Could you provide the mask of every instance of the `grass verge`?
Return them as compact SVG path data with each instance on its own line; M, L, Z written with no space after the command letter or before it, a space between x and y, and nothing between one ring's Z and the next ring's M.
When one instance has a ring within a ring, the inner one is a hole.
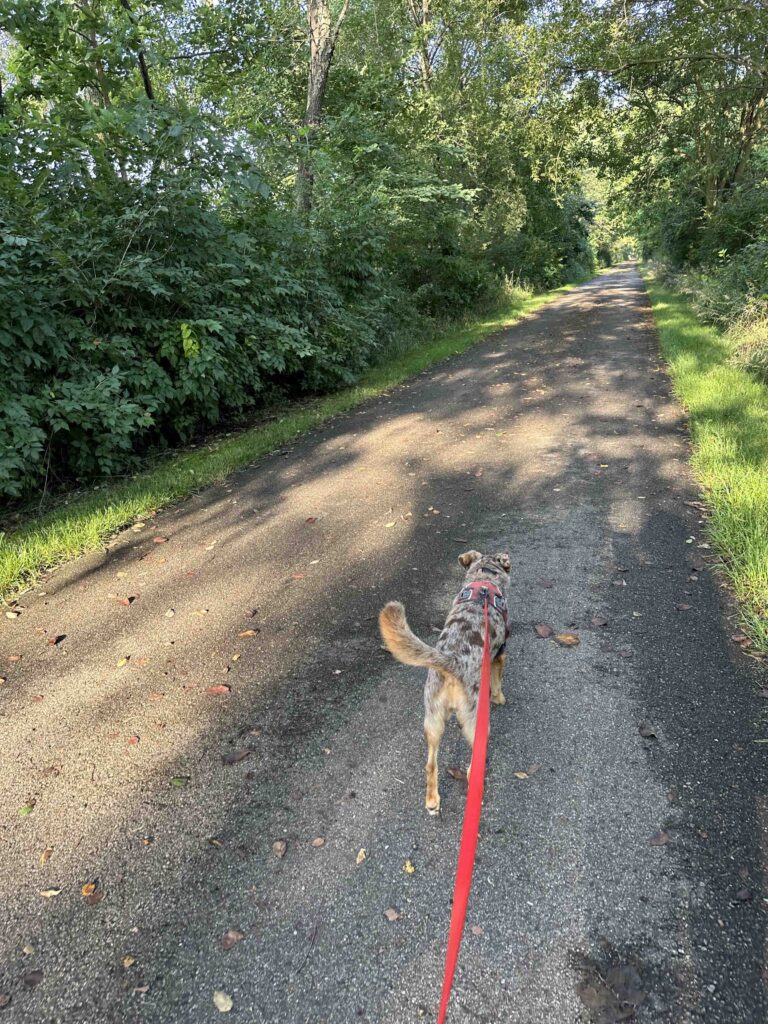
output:
M179 499L225 478L228 474L314 428L335 415L347 411L447 357L458 354L576 285L567 286L535 296L520 292L511 294L495 311L471 323L450 327L425 343L371 369L354 387L290 408L281 418L241 431L195 450L171 454L129 480L103 484L97 489L58 502L56 509L30 518L24 525L0 537L0 597L6 601L38 579L41 573L103 544L114 532Z
M692 467L705 490L711 513L708 524L711 538L722 561L722 568L740 604L744 629L757 651L768 655L768 389L743 370L729 363L733 345L716 329L700 322L686 301L647 275L646 281L664 357L668 363L675 393L688 412L693 446Z

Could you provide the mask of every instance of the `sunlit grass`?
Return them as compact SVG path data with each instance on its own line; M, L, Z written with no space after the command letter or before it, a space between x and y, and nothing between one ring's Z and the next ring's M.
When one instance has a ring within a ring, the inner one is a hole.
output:
M668 362L675 392L688 412L694 449L692 464L710 505L709 533L722 561L722 568L740 603L744 628L758 649L768 654L768 389L743 370L729 364L732 343L715 329L699 322L685 300L648 277L646 281L661 342L662 352Z
M0 594L6 600L39 578L42 572L102 545L114 532L195 491L224 479L227 475L328 420L381 393L449 356L461 353L491 333L506 326L576 285L569 286L535 296L521 291L512 291L497 309L474 321L450 328L371 369L356 386L291 408L278 418L186 452L171 454L129 480L109 482L92 491L59 501L55 508L40 515L30 514L24 525L0 537Z

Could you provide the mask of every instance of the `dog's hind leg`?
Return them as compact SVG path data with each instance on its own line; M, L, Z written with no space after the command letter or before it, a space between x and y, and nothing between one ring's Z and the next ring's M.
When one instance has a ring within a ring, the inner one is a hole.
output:
M476 717L476 706L472 709L465 703L456 709L456 716L465 739L472 750L474 744ZM471 767L471 762L467 769L467 780L469 780Z
M490 686L491 692L490 696L491 702L497 705L503 705L507 702L502 691L502 681L505 659L505 654L500 654L491 662L491 669Z
M426 767L426 796L425 805L428 812L434 815L438 814L440 809L440 798L438 786L438 776L437 757L440 741L444 732L445 720L441 713L425 716L424 731L428 753Z

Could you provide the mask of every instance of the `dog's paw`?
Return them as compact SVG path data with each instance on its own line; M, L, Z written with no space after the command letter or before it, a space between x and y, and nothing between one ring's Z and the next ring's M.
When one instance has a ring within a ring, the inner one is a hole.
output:
M435 816L439 815L440 811L440 800L439 795L436 800L427 801L425 805L427 811L430 815Z
M491 703L498 705L502 705L506 704L506 699L503 693L500 693L496 695L492 694L491 697Z

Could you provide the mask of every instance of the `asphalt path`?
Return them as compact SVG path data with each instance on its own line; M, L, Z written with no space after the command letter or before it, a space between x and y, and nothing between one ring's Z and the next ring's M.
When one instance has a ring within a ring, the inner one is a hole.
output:
M379 644L375 616L386 599L403 600L413 629L426 641L436 636L462 577L456 559L463 550L508 551L512 561L506 706L492 708L489 766L474 885L449 1022L761 1024L768 1018L766 724L756 668L733 641L732 609L712 570L682 412L670 395L641 278L625 264L560 297L514 326L119 537L105 550L54 573L0 629L0 1005L0 1020L28 1024L196 1024L224 1018L254 1024L410 1024L436 1018L464 796L461 777L469 753L457 728L448 728L440 754L441 817L432 819L423 809L422 672L395 663ZM571 648L537 635L536 624L579 638Z

